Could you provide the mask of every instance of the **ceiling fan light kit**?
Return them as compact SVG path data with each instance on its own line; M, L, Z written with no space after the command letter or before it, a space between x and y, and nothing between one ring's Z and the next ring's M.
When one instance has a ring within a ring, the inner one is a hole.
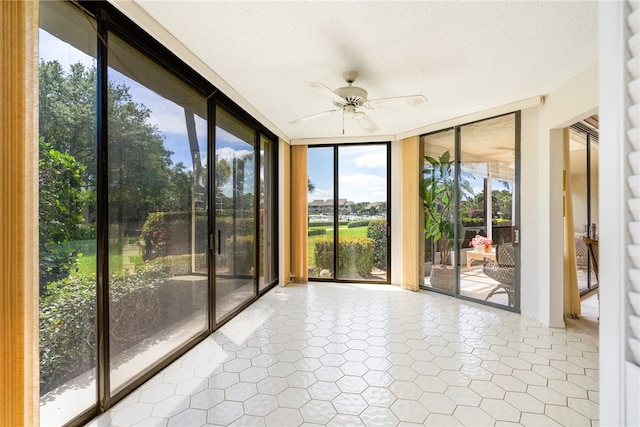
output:
M325 111L291 121L290 123L297 123L324 116L339 111L343 111L343 123L345 115L354 119L363 130L367 133L374 133L380 129L371 118L363 112L356 109L362 107L370 109L387 108L410 107L420 107L426 104L426 98L422 95L416 95L368 100L368 92L364 89L353 85L358 76L357 71L348 71L342 74L348 85L332 90L323 84L316 82L306 82L308 86L331 98L333 105L338 109ZM342 132L344 135L344 124Z

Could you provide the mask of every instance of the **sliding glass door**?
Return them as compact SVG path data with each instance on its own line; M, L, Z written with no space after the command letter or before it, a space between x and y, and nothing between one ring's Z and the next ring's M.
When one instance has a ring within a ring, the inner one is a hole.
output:
M579 290L581 295L585 295L598 287L597 279L594 269L593 260L590 256L584 240L586 238L597 240L599 195L598 183L599 171L598 165L599 153L598 135L597 130L589 128L584 123L576 123L570 128L569 165L569 174L571 182L571 190L573 211L574 241L576 256L576 266Z
M39 124L39 258L40 420L49 425L79 425L115 404L277 283L277 138L266 129L105 2L83 2L52 1L40 3Z
M216 110L215 155L215 290L216 323L257 295L256 282L256 258L255 254L256 242L256 213L255 209L256 201L255 180L256 158L255 131L241 122L224 109L219 106Z
M519 113L514 113L422 136L425 164L421 193L424 202L425 259L424 268L426 288L511 309L518 310L519 279L518 176Z
M207 99L189 87L113 33L109 33L108 84L110 88L108 111L108 192L109 310L110 386L113 395L131 383L131 378L142 374L165 357L208 329L207 205L207 178L202 160L207 158Z
M461 258L459 294L466 297L508 307L515 308L515 299L518 267L517 263L518 235L516 216L516 117L514 113L460 127L460 143L459 208L458 232Z
M309 147L308 153L309 188L308 203L308 262L310 279L376 282L388 283L389 248L389 218L387 209L389 196L388 166L389 158L389 144L351 144L315 147Z

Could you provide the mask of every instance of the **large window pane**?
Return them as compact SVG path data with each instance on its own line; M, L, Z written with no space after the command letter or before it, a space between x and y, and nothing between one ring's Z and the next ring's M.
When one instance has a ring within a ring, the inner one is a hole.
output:
M455 201L455 133L453 129L424 136L422 140L425 155L424 170L421 193L424 203L424 227L423 231L425 238L425 285L447 292L453 292L455 287L455 276L454 261L456 257L455 246L455 213L457 207Z
M515 167L516 163L515 148L515 115L511 114L467 125L461 127L461 170L458 187L460 203L458 229L461 265L460 294L472 298L512 307L514 303L516 280L516 249L513 240L515 189Z
M207 177L203 162L207 157L206 100L110 32L109 37L108 101L109 227L109 322L111 386L113 392L120 390L133 379L207 328L207 270Z
M216 321L220 321L244 303L256 295L256 257L255 204L256 200L255 183L256 155L254 130L245 125L221 107L216 109L215 194L215 210L216 242L215 259L216 273L215 290Z
M387 219L388 187L388 144L359 144L324 147L310 147L308 157L309 190L308 197L308 262L310 278L376 282L388 282L388 223Z
M259 226L260 258L261 262L260 267L260 271L259 290L263 290L271 284L277 279L276 257L276 248L275 243L277 239L275 227L276 212L275 183L276 164L275 159L275 150L274 143L263 135L260 139L260 203Z
M597 138L581 129L570 128L569 154L569 174L571 181L571 190L573 211L574 241L576 256L576 265L579 290L583 296L597 286L597 279L593 270L593 263L589 256L587 247L583 239L588 237L597 239L598 209L598 149ZM595 223L596 236L593 236L593 227Z
M95 243L96 183L96 39L95 24L69 5L61 2L42 2L40 6L39 57L40 122L39 163L40 255L40 390L41 420L52 425L62 425L96 404L96 247Z
M387 281L387 145L338 146L338 217L340 222L338 252L338 278L348 280Z
M314 278L331 279L335 277L334 260L334 155L334 147L309 147L308 152L308 250L308 278Z

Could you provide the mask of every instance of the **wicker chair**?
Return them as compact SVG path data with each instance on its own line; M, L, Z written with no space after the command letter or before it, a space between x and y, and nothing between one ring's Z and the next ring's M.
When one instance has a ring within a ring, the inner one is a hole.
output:
M483 273L487 276L495 280L499 283L488 295L484 300L487 300L496 294L503 293L507 294L509 306L514 306L515 270L515 254L514 247L509 244L501 244L496 247L496 260L485 258L483 262Z
M588 250L587 246L584 241L584 235L577 233L574 234L574 238L576 257L576 264L577 270L586 272L588 265Z

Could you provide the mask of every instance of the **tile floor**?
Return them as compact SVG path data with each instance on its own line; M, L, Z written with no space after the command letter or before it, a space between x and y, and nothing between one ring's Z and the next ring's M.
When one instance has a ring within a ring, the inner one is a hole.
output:
M90 426L268 426L435 425L439 426L460 425L482 426L503 425L598 425L598 343L570 330L550 329L519 315L423 291L415 293L387 285L313 284L274 288L272 291L107 412L91 422Z

